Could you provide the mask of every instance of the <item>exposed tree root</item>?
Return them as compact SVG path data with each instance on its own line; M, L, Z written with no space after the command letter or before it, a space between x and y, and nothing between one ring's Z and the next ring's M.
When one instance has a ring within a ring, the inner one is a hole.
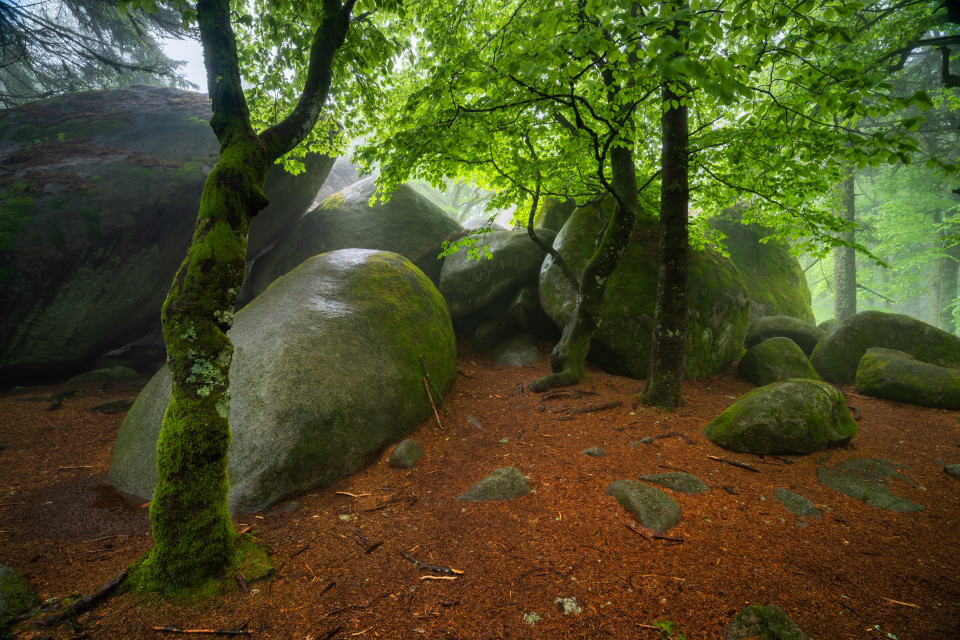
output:
M76 601L63 610L40 619L37 624L43 627L53 626L80 615L94 608L109 598L123 583L127 579L128 569L126 568L116 576L104 584L92 594Z

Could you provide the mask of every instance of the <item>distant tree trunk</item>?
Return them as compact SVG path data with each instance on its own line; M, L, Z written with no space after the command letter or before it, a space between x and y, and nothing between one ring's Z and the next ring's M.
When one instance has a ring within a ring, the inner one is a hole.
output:
M619 262L629 242L636 221L637 193L636 173L631 148L614 145L610 150L610 158L613 187L617 201L599 245L587 264L579 281L578 299L573 316L564 328L560 340L551 353L551 367L552 373L530 383L527 388L536 392L546 391L550 388L574 384L585 377L585 362L592 338L600 323L607 281Z
M642 398L648 403L660 406L675 407L683 404L682 387L684 372L686 333L689 236L688 220L689 185L688 180L688 117L686 104L671 106L681 98L668 82L663 89L661 179L661 198L658 283L648 377Z
M856 252L851 246L839 246L834 248L835 295L834 305L835 319L839 322L857 313L856 288ZM854 173L851 166L845 179L838 187L841 197L841 205L839 213L845 222L852 225L855 221L855 204ZM850 227L840 237L845 241L852 244L856 240L854 228Z
M958 332L954 314L954 308L958 293L958 273L960 273L960 245L954 245L944 249L945 254L939 260L940 307L939 328L952 333Z
M161 319L172 383L171 399L165 413L158 442L157 462L158 482L149 508L155 546L146 559L133 571L131 579L140 590L175 592L196 588L224 574L238 557L238 537L232 526L227 503L227 452L230 440L229 417L229 371L234 349L226 333L232 323L234 304L244 279L246 246L250 221L268 202L261 189L271 164L299 143L314 126L328 94L333 56L344 41L353 4L325 0L325 18L315 33L303 99L285 120L257 136L252 127L241 83L228 0L198 0L197 9L213 111L210 124L219 142L219 159L205 182L194 237L163 306Z

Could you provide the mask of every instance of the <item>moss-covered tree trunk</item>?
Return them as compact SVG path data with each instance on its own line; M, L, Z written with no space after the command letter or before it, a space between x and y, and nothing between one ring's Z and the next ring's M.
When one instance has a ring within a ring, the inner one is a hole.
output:
M687 106L679 102L681 97L668 82L663 88L661 179L661 197L658 282L648 376L642 398L648 403L660 406L675 407L682 404L686 335L689 234L688 221L689 188L688 173L688 141L689 135Z
M535 392L545 391L550 388L574 384L585 377L585 362L592 338L599 326L606 290L606 283L618 264L630 240L636 222L637 198L636 172L631 148L624 146L614 146L610 151L612 182L616 203L598 247L588 262L580 278L577 302L573 316L564 328L560 340L551 353L551 373L529 384L528 388Z
M228 512L227 452L230 440L229 418L229 373L234 349L226 333L232 322L234 304L244 278L249 221L268 203L262 189L270 164L298 144L314 125L329 91L331 58L344 40L353 3L342 6L338 0L325 0L326 17L315 33L304 96L288 118L257 136L252 127L241 85L236 46L231 26L228 0L198 0L197 9L213 111L210 123L219 143L219 160L205 182L194 237L164 304L161 317L172 381L171 399L164 417L158 444L158 480L150 510L155 547L133 574L133 579L141 589L174 592L197 588L223 575L237 559L238 541Z
M836 246L834 250L834 265L835 283L834 312L836 321L840 322L857 312L856 254L853 246ZM855 241L855 232L852 226L855 221L855 205L854 174L851 167L845 179L838 187L841 202L839 213L845 222L851 225L841 236L844 241L852 245Z

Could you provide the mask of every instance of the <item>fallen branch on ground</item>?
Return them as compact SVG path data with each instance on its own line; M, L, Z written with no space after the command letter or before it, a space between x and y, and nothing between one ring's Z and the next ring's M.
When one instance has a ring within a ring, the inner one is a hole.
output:
M157 631L170 633L187 634L227 635L252 635L254 631L246 629L231 630L223 629L185 629L166 626L153 626L152 628Z
M368 608L376 602L389 594L391 592L387 591L373 598L364 604L358 605L348 605L334 610L321 617L320 620L328 618L347 610L360 610Z
M66 620L80 615L94 608L112 595L125 580L129 570L125 568L116 576L103 585L92 594L77 601L68 606L65 610L45 617L38 621L38 625L45 627L56 625Z
M587 390L574 389L576 390L567 390L551 391L543 394L539 397L539 401L542 402L553 399L562 397L576 399L584 395L599 395L598 392Z
M577 415L597 411L601 411L618 407L624 404L620 401L614 401L612 402L585 407L571 411L570 415Z
M463 574L464 572L450 567L431 565L418 560L408 553L401 550L400 553L407 559L412 562L418 567L424 570L451 575Z
M423 376L422 380L426 390L430 404L432 408L438 427L442 429L442 425L434 402L430 391L427 378Z
M760 470L748 464L743 463L715 456L710 456L706 456L710 459L726 464L740 468L756 473L760 473Z

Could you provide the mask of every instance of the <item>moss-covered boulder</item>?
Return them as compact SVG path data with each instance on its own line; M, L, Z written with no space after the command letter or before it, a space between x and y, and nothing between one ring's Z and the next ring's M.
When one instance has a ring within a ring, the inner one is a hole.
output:
M607 282L605 307L591 345L590 358L609 372L639 378L647 376L658 275L658 247L659 223L648 216L640 216L625 254ZM689 253L688 317L685 374L687 378L706 377L722 371L739 356L749 320L749 301L746 296L743 280L732 262L715 251L708 249ZM602 224L595 204L576 209L553 244L573 272L579 277L593 252ZM540 297L543 308L559 327L564 327L574 312L576 295L552 257L547 257L540 272ZM613 204L608 200L602 205L609 216Z
M432 412L423 382L422 355L435 385L444 393L454 384L456 355L451 321L443 301L433 284L407 260L393 253L345 249L314 257L284 276L237 314L230 334L235 350L231 373L230 421L232 434L229 452L230 506L234 512L255 512L297 492L331 485L372 461L385 446L401 439ZM123 422L113 448L109 478L119 489L149 499L156 481L156 440L170 392L169 371L164 367L145 388Z
M738 375L760 386L792 378L819 379L806 356L797 344L788 337L776 337L759 343L749 349L739 362Z
M0 565L0 625L8 619L31 610L40 602L30 583L17 571L5 565ZM3 635L1 626L0 635Z
M800 347L808 357L827 332L808 322L788 316L764 316L753 318L748 328L744 344L749 348L773 337L785 337L790 339Z
M872 396L930 407L949 409L960 409L960 369L942 367L919 361L909 354L901 351L873 346L865 352L859 363L856 375L856 387L859 392Z
M542 206L536 218L536 225L538 229L547 229L558 233L576 208L576 203L571 200L561 200L554 198L545 198Z
M765 605L754 604L748 606L734 617L724 629L723 640L812 640L792 620L787 613L777 606L769 604Z
M460 250L445 259L441 272L439 288L448 304L452 317L459 318L480 310L493 301L505 295L512 295L523 287L535 284L542 263L546 254L529 237L526 230L493 232L479 236L479 243L486 246L490 257L470 258L466 249ZM537 235L548 245L553 242L556 233L548 230L540 230Z
M680 521L682 515L680 506L674 499L662 491L641 482L626 480L618 480L609 484L605 490L606 494L615 498L620 505L636 518L642 526L653 529L661 534L665 533Z
M708 224L725 235L723 243L732 261L740 271L746 287L747 295L751 302L751 317L772 316L776 315L789 316L811 323L815 320L811 305L811 295L802 269L798 261L784 242L772 239L762 241L772 235L771 231L758 224L744 221L744 207L731 207L710 220Z
M31 103L0 112L0 308L0 379L21 382L33 376L60 374L86 360L123 345L159 327L159 310L193 235L203 183L216 160L219 146L208 123L211 113L209 99L204 95L160 87L137 86L119 90L83 92ZM305 172L295 177L274 166L264 189L272 204L251 222L250 253L273 241L305 212L333 161L325 156L310 155Z
M399 186L386 202L379 201L369 204L376 191L375 177L371 176L354 183L341 191L331 195L301 218L287 235L253 264L240 298L241 304L260 294L275 280L312 256L331 251L350 248L373 249L398 253L415 263L436 283L442 262L436 259L441 250L439 243L450 234L460 230L459 225L428 199L408 185ZM433 248L429 256L421 255Z
M514 467L505 467L496 470L472 486L454 500L461 501L481 502L486 501L504 501L513 499L530 493L531 489L526 479L520 471Z
M960 337L908 316L877 311L864 311L847 318L830 329L817 346L811 357L811 363L823 379L837 383L846 384L855 382L860 360L870 347L882 347L908 353L920 361L944 367L960 368Z
M806 379L792 379L763 386L742 396L705 427L705 436L717 445L736 451L755 454L803 454L845 444L856 434L857 427L846 405L843 394L829 384Z

